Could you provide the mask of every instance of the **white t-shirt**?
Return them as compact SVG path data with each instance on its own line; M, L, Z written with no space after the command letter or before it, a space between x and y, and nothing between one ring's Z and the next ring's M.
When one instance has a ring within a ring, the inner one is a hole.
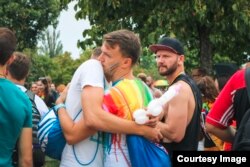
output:
M96 87L104 87L104 76L102 67L100 62L94 59L90 59L79 66L74 74L69 87L68 94L66 100L66 107L69 114L73 120L82 108L81 103L81 94L83 90L84 86L89 85ZM74 150L72 145L66 144L62 154L61 162L60 167L83 167L79 163L86 164L83 166L96 167L103 167L103 150L101 142L97 142L98 134L97 134L84 140L74 145ZM83 116L82 111L75 120L76 121L78 120ZM76 161L75 154L78 159L79 162ZM94 161L90 163L91 159ZM92 157L96 154L95 158ZM99 138L101 141L101 136ZM85 165L89 163L89 165ZM98 145L98 150L97 148Z
M114 134L112 135L116 135L117 141L116 140L113 144L112 142L111 148L109 151L105 151L105 155L104 164L105 167L127 167L131 166L131 163L128 150L126 139L126 135L124 134Z

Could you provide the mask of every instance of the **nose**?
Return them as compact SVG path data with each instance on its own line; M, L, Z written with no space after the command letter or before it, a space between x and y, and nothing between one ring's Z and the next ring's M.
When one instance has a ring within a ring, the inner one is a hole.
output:
M164 57L157 57L156 60L157 65L158 64L162 64L164 61Z
M98 58L99 61L102 62L104 61L103 54L104 53L101 53Z

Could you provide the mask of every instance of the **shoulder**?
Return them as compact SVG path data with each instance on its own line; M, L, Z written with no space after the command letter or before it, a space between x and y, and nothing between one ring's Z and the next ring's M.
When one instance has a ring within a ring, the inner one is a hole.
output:
M198 89L197 85L193 79L192 79L187 75L181 75L178 80L177 82L181 84L184 90L190 91L194 93L191 93L195 95L196 93L197 95L200 94L199 87Z
M98 73L103 73L103 69L101 64L100 61L93 59L89 59L91 60L88 60L81 64L76 71L76 73L84 73L82 72L83 70L85 74L87 72L90 73L95 73L93 74L100 72Z
M173 101L172 99L173 104L178 105L182 104L184 106L188 104L194 104L195 102L195 94L192 89L190 85L186 82L182 80L180 80L175 83L172 85L178 87L178 91L177 95L173 98Z
M180 91L179 89L179 93L185 94L186 93L192 91L191 87L189 83L183 80L180 80L173 84L174 85L179 85Z
M240 69L242 70L239 70L233 74L229 80L229 82L238 82L240 80L246 80L244 79L245 77L245 71L247 70L243 69Z
M5 88L7 88L5 90L17 92L23 92L16 86L18 85L16 85L12 82L6 79L4 79L3 81L2 79L1 85Z
M246 69L241 69L237 71L233 74L233 77L240 77L244 76Z
M227 92L231 93L232 91L240 89L245 87L245 69L240 69L242 70L239 70L231 76L231 77L226 84L223 89L222 92L224 92L223 90L227 90Z
M100 61L99 61L95 59L90 59L86 61L81 65L86 66L99 66L100 68L101 64Z
M18 99L22 100L24 99L26 100L28 98L26 94L16 85L10 81L6 79L1 83L2 88L3 87L4 88L1 95L1 96L5 97L3 96L13 96L13 100L17 98Z

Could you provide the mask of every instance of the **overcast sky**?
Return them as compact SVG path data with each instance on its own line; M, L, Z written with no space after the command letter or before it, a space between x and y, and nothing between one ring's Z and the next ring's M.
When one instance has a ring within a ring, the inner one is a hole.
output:
M83 39L82 34L83 30L89 28L90 28L89 22L85 20L76 20L75 17L75 12L73 8L75 3L77 3L74 1L69 4L68 10L63 10L60 15L59 19L59 23L57 29L57 31L60 31L60 39L63 45L63 51L67 51L71 53L71 55L74 59L79 57L80 52L81 50L77 48L77 41Z

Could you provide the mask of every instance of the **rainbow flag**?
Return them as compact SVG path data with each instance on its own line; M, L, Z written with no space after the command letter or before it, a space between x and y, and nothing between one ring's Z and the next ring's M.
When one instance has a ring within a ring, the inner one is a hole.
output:
M131 80L127 79L123 79L116 84L107 91L104 96L104 100L103 105L104 105L104 109L117 116L125 119L132 120L132 115L135 110L146 107L148 104L153 98L153 97L150 90L148 86L139 79L135 79Z
M105 110L119 117L129 120L133 120L133 112L140 108L147 107L148 103L153 99L153 97L149 88L146 84L139 79L127 80L129 79L123 79L116 84L112 87L105 93L104 98L103 106ZM135 135L127 135L126 138L131 164L130 165L128 161L128 166L143 166L147 167L156 166L162 167L163 166L170 166L170 160L169 156L163 146L161 146L146 139L142 137ZM114 149L121 149L121 134L104 133L103 139L104 149L105 152L110 152L112 146L114 143ZM104 154L105 159L106 154Z
M133 120L132 113L136 110L140 108L146 107L148 104L153 98L153 97L150 90L148 86L139 79L135 79L131 80L127 79L124 79L117 82L110 89L105 92L103 104L103 109L115 115L124 119L131 120ZM113 146L113 143L115 147L120 145L120 142L121 134L103 133L103 137L102 137L104 149L105 152L110 152L112 144Z

